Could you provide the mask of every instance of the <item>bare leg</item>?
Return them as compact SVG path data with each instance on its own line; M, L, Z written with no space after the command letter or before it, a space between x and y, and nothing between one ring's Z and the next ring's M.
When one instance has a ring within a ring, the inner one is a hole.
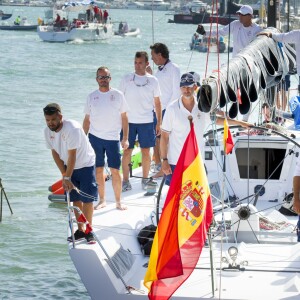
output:
M123 179L124 181L128 181L129 179L129 165L131 162L131 157L133 149L126 149L125 151L124 149L122 160Z
M143 176L144 178L148 178L150 167L151 160L150 153L150 148L141 148L142 158L142 164Z
M82 212L83 210L83 203L80 201L77 201L73 202L73 204L74 206L79 208ZM80 223L78 223L78 229L79 231L83 231L83 232L85 231L84 224ZM78 220L79 214L77 211L78 210L74 210L76 218L76 220Z
M95 207L94 208L95 210L100 209L106 206L105 195L105 180L104 171L104 167L97 167L96 170L96 180L98 184L98 187L99 201Z
M122 210L126 210L127 208L127 207L121 204L121 193L122 187L121 176L119 170L114 168L110 168L112 176L112 184L115 196L116 204L116 208Z
M155 164L159 164L161 162L160 157L160 138L156 138L156 143L154 147L153 148L153 152L154 160Z
M90 224L92 227L92 219L94 210L93 203L91 202L87 203L83 203L83 213L85 216L87 220Z

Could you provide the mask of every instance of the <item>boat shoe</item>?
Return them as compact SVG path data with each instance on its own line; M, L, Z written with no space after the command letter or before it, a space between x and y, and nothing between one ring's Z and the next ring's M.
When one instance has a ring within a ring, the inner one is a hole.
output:
M80 231L77 229L74 234L74 237L75 241L80 240L86 238L86 234L84 232ZM67 241L72 242L72 235L68 237L67 240Z

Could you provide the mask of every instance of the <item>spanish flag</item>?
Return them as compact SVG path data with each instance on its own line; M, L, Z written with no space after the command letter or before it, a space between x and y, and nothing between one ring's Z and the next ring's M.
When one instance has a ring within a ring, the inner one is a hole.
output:
M224 131L223 138L224 148L224 152L227 154L231 153L234 146L233 140L232 137L230 130L228 126L227 120L225 117L224 122Z
M199 259L207 235L207 231L212 220L213 214L210 192L205 170L198 148L193 124L191 124L191 130L186 140L171 181L171 185L168 192L163 210L154 239L147 271L144 280L144 285L148 288L149 292L148 296L150 300L162 300L169 299L173 294L187 279L193 271Z

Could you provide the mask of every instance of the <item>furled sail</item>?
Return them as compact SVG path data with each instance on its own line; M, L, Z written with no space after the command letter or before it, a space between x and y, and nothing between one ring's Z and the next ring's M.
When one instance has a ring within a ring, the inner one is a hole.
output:
M223 67L217 72L215 72L207 78L203 80L202 85L198 92L198 106L201 111L206 112L211 112L218 106L221 108L228 104L229 106L229 117L235 118L239 112L244 115L249 112L251 102L255 102L258 98L259 93L264 90L278 84L288 73L292 73L296 66L295 51L291 46L276 42L271 38L264 36L259 36L254 40L244 49L231 59L228 65ZM274 28L269 28L264 31L279 32Z

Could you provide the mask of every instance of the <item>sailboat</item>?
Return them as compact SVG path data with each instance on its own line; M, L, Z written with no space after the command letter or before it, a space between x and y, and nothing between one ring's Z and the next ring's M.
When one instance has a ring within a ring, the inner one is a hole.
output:
M293 173L300 154L300 131L296 130L293 121L287 120L284 127L267 124L263 126L252 126L246 130L232 126L231 130L234 146L230 154L225 155L223 146L224 128L215 128L213 121L204 136L206 140L203 160L205 164L214 208L214 220L211 225L207 244L203 249L200 257L190 276L175 292L171 298L176 300L197 299L291 299L298 299L300 292L300 245L297 241L296 225L298 218L293 212L291 206ZM123 203L129 207L127 211L116 210L112 188L107 187L107 207L95 211L93 219L93 233L97 241L95 245L88 245L85 241L69 242L69 254L88 292L92 299L148 299L148 291L143 284L149 261L149 257L139 242L140 233L149 225L158 226L168 189L163 180L159 182L159 189L153 193L145 193L140 184L141 170L137 169L131 174L132 190L123 194ZM277 84L292 68L294 51L286 45L282 47L266 37L260 37L243 50L228 68L237 72L229 73L231 77L227 85L222 88L223 80L213 74L205 80L203 90L199 95L200 101L199 109L208 112L213 111L222 101L231 108L244 114L249 111L249 103L240 104L232 100L233 95L237 95L237 87L243 92L243 99L248 95L249 101L258 102L254 94L263 92ZM256 69L245 73L243 68L239 69L237 62L246 58L249 66ZM226 70L222 68L218 74L222 77ZM289 215L281 213L283 206ZM149 231L148 240L154 239ZM164 297L157 289L158 296ZM69 207L70 213L73 208Z

